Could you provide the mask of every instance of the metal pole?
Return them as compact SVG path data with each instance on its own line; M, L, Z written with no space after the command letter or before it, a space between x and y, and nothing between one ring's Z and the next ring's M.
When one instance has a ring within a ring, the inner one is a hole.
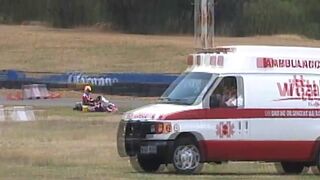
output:
M195 0L194 13L194 30L195 44L197 49L201 49L203 50L210 49L214 48L214 0Z

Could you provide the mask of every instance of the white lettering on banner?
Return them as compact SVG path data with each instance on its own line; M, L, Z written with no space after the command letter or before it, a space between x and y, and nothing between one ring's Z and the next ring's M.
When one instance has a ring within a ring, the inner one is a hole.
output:
M289 79L288 82L284 82L284 83L277 82L278 91L280 96L286 98L278 99L279 100L320 100L319 86L319 82L318 81L318 85L315 80L306 80L303 75L296 76L294 74L293 79Z
M257 67L260 68L297 68L316 69L320 69L320 60L309 60L291 59L285 59L267 58L263 58L259 57L258 59L257 57Z
M77 84L81 83L84 84L90 84L100 86L111 86L119 81L118 80L117 78L100 77L94 76L90 76L79 73L73 73L68 76L68 83L72 83Z

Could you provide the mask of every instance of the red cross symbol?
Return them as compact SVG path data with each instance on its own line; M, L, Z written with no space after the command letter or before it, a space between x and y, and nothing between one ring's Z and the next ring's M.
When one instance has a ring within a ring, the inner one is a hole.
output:
M229 121L225 122L220 122L220 123L216 125L216 135L217 135L221 138L225 138L223 137L230 138L234 133L234 124L233 124Z

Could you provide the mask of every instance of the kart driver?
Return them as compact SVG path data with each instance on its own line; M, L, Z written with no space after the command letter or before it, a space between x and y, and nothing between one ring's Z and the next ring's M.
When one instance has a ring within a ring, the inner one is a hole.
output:
M95 106L95 102L93 98L91 96L91 90L92 92L91 86L88 85L84 87L84 92L82 98L82 104L85 105L91 106Z

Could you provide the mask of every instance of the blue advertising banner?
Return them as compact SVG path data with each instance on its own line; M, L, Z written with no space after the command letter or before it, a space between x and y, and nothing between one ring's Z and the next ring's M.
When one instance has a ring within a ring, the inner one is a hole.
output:
M26 77L25 73L20 71L14 70L1 70L0 73L0 80L3 81L13 81L24 80Z
M167 88L179 75L174 74L140 73L110 73L94 74L74 72L68 73L35 72L24 72L12 70L4 70L0 72L0 87L20 89L23 85L28 84L47 84L47 87L52 88L70 88L79 87L76 85L89 84L94 86L96 92L101 92L109 94L119 95L148 96L160 96Z
M178 76L177 74L171 74L149 73L107 73L95 74L76 72L65 73L55 74L51 73L51 74L46 73L34 72L25 72L14 70L0 70L0 81L13 81L41 83L62 84L91 84L97 86L112 86L113 84L120 83L143 84L161 84L168 85L172 83Z
M97 86L111 86L116 83L127 83L148 84L169 84L175 80L178 76L179 75L171 74L160 74L152 73L148 74L142 73L115 73L93 74L88 74L84 73L72 72L73 73L69 73L57 75L51 75L45 76L39 79L40 81L50 83L84 84L91 84Z

